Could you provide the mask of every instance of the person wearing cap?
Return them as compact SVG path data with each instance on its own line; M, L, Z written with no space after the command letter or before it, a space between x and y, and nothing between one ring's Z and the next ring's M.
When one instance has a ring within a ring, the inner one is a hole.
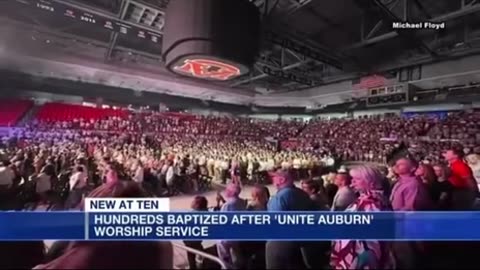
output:
M229 266L229 269L243 269L246 263L246 259L243 254L240 242L234 241L220 241L217 245L217 249L219 257L225 264ZM221 212L240 211L245 211L247 208L247 201L241 198L240 199L241 187L233 183L227 185L225 192L225 199L223 204L220 209Z
M268 241L266 245L266 269L296 269L302 265L308 268L321 268L323 263L323 256L319 256L317 242L306 243L300 242ZM309 195L301 189L295 187L293 179L287 171L281 169L270 174L273 183L277 189L276 195L271 198L267 206L268 211L276 212L279 211L313 211L318 210L315 203L311 200Z
M247 205L247 201L241 198L240 199L241 187L235 183L231 183L226 186L226 187L225 191L224 191L226 199L225 203L222 206L220 210L221 211L225 212L230 211L242 211L246 210Z
M268 211L305 211L316 210L311 200L307 193L302 190L295 187L293 179L289 173L285 170L281 169L269 174L273 183L277 189L277 194L271 198L268 204Z

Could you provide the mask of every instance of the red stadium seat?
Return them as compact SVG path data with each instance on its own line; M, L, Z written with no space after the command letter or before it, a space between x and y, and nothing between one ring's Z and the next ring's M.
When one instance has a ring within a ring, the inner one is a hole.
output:
M128 111L124 110L106 109L102 108L90 107L78 105L58 103L47 103L39 110L35 118L40 121L56 122L61 121L71 121L75 119L94 120L98 120L110 117L127 117Z
M15 126L18 122L33 105L33 101L27 100L0 100L0 126Z

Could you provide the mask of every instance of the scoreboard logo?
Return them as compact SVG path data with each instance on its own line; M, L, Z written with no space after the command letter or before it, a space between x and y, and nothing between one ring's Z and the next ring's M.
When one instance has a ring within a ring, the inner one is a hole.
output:
M206 59L186 59L179 64L172 67L172 70L177 73L182 75L186 75L197 78L202 79L206 79L222 81L230 80L242 75L241 69L236 66L219 61Z

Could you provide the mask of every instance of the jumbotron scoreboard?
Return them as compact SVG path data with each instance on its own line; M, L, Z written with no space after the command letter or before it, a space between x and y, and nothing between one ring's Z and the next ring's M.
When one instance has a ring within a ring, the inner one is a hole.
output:
M408 103L409 99L409 84L397 84L399 85L385 86L377 87L369 89L368 88L367 105L369 107L375 107L389 105L397 105L404 104Z

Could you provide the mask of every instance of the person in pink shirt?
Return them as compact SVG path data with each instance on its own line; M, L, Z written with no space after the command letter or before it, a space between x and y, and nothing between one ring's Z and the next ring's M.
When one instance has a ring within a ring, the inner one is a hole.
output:
M430 199L429 194L422 182L415 176L415 172L418 166L414 160L407 158L401 158L395 162L394 170L395 174L399 177L393 188L390 199L393 211L414 211L431 210L432 206L432 203Z
M432 210L433 206L428 191L419 178L415 177L415 172L418 166L416 162L409 158L405 157L397 160L394 167L395 174L398 175L398 179L393 188L390 199L394 211L413 211ZM419 267L424 252L421 243L413 242L394 242L394 248L397 264L402 269L413 269Z

